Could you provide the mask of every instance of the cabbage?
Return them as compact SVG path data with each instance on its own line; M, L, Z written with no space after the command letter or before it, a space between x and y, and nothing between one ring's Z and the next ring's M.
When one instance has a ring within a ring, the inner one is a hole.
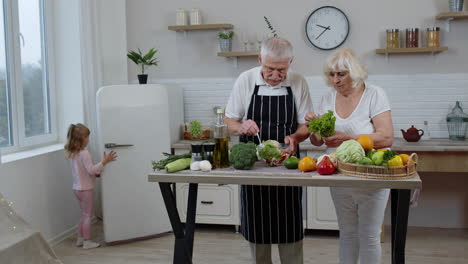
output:
M364 156L365 158L365 153L361 145L355 140L349 140L345 141L337 148L336 153L338 159L344 162L349 163L356 163L361 160Z

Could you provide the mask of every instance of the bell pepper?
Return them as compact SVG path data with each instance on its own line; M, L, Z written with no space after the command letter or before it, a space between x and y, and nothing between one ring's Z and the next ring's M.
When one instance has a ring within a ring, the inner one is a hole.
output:
M321 175L329 175L333 174L336 168L335 167L328 156L324 156L317 166L317 172Z
M391 167L398 167L403 166L403 161L399 155L395 155L393 158L388 161L388 166Z

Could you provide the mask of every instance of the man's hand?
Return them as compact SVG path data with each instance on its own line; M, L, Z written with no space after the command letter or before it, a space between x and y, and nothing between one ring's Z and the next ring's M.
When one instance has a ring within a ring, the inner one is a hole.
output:
M251 136L256 135L259 131L259 129L255 121L248 119L250 120L243 121L239 129L238 133L241 135L246 135Z
M297 149L297 145L298 143L294 136L293 136L289 135L291 136L286 136L284 139L285 144L287 144L289 145L288 150L292 156L293 155L296 153Z
M333 136L323 138L323 139L325 143L328 147L335 148L339 146L343 142L347 140L352 139L349 135L339 131L338 132L337 130Z

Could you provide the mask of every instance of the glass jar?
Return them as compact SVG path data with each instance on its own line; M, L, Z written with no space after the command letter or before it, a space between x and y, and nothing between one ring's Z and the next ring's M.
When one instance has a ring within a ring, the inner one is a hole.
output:
M439 47L440 45L440 28L438 27L434 27L432 28L427 28L426 38L427 42L427 47Z
M201 14L199 9L195 8L192 8L190 12L190 25L200 25L201 23Z
M187 25L188 19L187 14L185 9L180 8L176 10L176 25L180 26L183 25Z
M465 140L465 135L467 130L468 124L468 115L464 113L459 101L456 101L456 105L453 109L447 116L446 118L449 135L449 139L454 140Z
M216 113L216 121L213 129L214 133L215 146L213 156L213 167L218 168L225 168L229 167L229 137L227 125L224 121L224 113L225 113L223 108L217 108Z
M388 29L386 32L386 44L387 48L398 48L400 47L399 43L400 45L399 29Z
M191 162L201 161L203 160L202 155L202 144L196 143L192 143L191 146L191 153L192 151L191 158L192 158Z
M417 28L407 28L406 31L406 48L417 48L419 45L419 29Z
M216 144L212 142L208 142L203 144L203 158L204 160L208 160L212 165L214 161L213 160L215 145Z

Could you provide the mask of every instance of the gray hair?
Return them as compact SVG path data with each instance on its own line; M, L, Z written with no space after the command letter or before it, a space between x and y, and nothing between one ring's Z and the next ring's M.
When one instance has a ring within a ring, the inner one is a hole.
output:
M338 72L345 71L349 72L350 76L353 81L353 88L356 88L366 80L368 76L367 68L365 66L356 55L352 49L346 48L348 49L340 49L334 52L328 57L324 66L323 74L326 82L329 87L333 86L329 80L329 74L332 72Z
M290 59L290 61L293 57L293 48L291 44L288 40L278 37L272 37L262 42L261 48L261 52L260 52L262 60L264 60L268 56L275 60Z

